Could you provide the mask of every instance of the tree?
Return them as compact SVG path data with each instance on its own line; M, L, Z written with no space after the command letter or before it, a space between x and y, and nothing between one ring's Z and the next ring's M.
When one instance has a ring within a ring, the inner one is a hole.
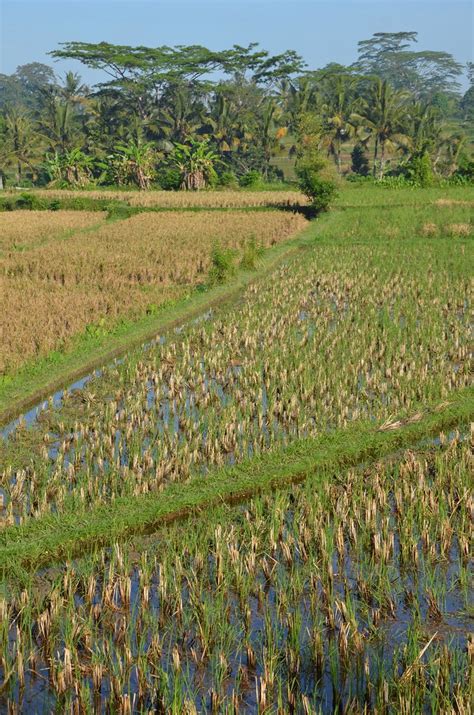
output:
M13 76L17 83L20 89L20 99L21 103L26 105L30 110L37 110L41 103L42 93L49 88L56 87L56 77L52 68L42 63L37 62L33 62L18 67Z
M50 178L51 184L64 183L70 186L77 187L84 187L91 181L94 162L93 157L85 153L79 148L74 148L61 155L57 152L53 154L46 154L44 166Z
M184 142L188 136L195 136L202 128L204 123L205 109L201 94L197 92L192 86L180 81L169 86L161 101L161 106L154 119L148 126L153 129L158 137L171 143L176 142Z
M351 168L352 172L361 176L368 176L370 172L369 161L367 153L366 147L363 143L359 142L355 144L353 149L351 153Z
M464 120L469 122L474 121L474 62L468 62L466 67L468 79L470 83L470 86L464 94L460 104Z
M64 80L64 84L60 87L60 93L66 102L74 104L82 104L89 90L87 86L83 84L80 75L71 71L66 73Z
M78 141L78 128L75 122L74 107L69 101L64 101L59 95L52 95L50 98L39 120L39 125L43 134L46 138L48 142L50 150L61 154L73 148Z
M406 132L407 118L407 95L403 92L394 90L387 81L377 78L372 84L370 91L359 112L354 114L352 118L355 123L367 131L367 136L374 139L373 174L379 179L383 178L387 159L387 151L394 151L397 147L406 145L408 141Z
M132 140L125 144L120 144L116 146L115 154L109 157L114 180L119 184L125 184L134 183L142 190L149 189L151 181L154 175L154 166L156 162L156 154L152 143L139 140Z
M462 72L462 65L455 61L452 55L446 52L429 50L415 51L411 49L411 45L417 43L417 32L409 32L387 33L380 32L374 34L372 38L358 42L359 54L358 61L354 65L359 71L368 75L375 75L388 82L396 89L408 90L418 98L430 97L437 93L457 93L459 85L456 79Z
M334 159L338 173L342 174L341 150L344 143L354 136L356 129L352 117L357 107L355 96L355 90L359 80L349 75L338 74L327 79L325 83L331 87L325 91L326 97L322 108L323 118L323 141L328 148L328 152Z
M0 151L0 158L6 165L15 167L17 184L22 181L25 166L35 174L35 162L38 157L39 145L39 137L29 114L24 110L14 107L7 111L5 116L4 135L4 141L3 146Z
M339 173L343 173L343 148L350 141L357 144L352 159L364 171L365 151L373 146L373 173L382 178L389 158L401 156L403 164L428 154L435 171L448 174L461 154L446 145L446 139L464 126L469 129L474 95L471 88L462 99L458 96L456 81L459 66L448 53L416 50L416 32L378 33L359 44L359 62L349 67L333 62L320 69L307 71L300 56L291 50L273 56L255 43L214 51L200 45L141 47L103 43L68 42L50 54L56 59L73 59L107 74L104 80L89 89L77 73L69 72L59 81L51 68L38 62L21 66L12 76L0 75L0 132L3 136L3 166L15 166L16 175L36 172L42 165L47 151L50 169L65 182L79 184L99 179L99 163L104 170L101 181L129 183L146 188L157 174L162 184L171 187L182 185L199 186L215 179L210 167L221 165L225 180L241 180L243 176L271 178L277 171L272 165L277 156L299 161L316 137L316 150L332 157ZM6 128L6 113L14 108L29 120L28 132L17 125L17 163L12 148L13 127ZM180 171L175 160L194 161L211 159L203 174ZM24 140L25 152L20 152L18 138L23 130ZM208 147L200 157L193 143ZM175 159L174 170L166 160L171 153ZM189 157L183 149L176 151L177 144L190 149ZM84 156L92 158L89 166L85 164Z

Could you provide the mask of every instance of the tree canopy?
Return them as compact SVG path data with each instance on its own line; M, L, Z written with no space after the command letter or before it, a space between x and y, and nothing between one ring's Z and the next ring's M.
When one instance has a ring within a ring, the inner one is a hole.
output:
M295 161L310 134L312 147L317 138L317 151L333 160L338 173L344 175L359 167L362 175L369 169L377 178L398 171L425 154L439 174L449 175L472 154L469 129L474 109L473 64L466 67L471 86L462 97L458 80L463 67L447 52L417 48L417 32L377 33L358 44L358 60L349 66L333 61L321 68L309 68L294 49L273 55L255 43L216 51L198 44L151 47L68 41L49 53L54 60L71 60L103 73L103 79L89 88L77 72L69 71L62 78L50 66L35 61L20 67L11 75L0 75L0 175L14 183L37 182L84 186L88 183L123 183L148 188L153 181L166 188L201 188L210 182L243 180L246 174L271 181L294 176ZM309 135L301 129L311 125Z

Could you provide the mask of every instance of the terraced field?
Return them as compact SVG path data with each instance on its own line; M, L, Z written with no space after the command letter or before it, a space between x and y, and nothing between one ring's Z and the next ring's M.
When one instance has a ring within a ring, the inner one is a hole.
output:
M470 213L473 192L444 197L431 193L347 192L331 214L314 222L292 253L282 254L277 266L254 278L234 299L157 334L151 341L105 367L79 390L67 391L42 411L28 428L20 422L0 444L2 515L0 557L5 581L2 605L2 697L5 708L41 703L42 710L182 713L293 712L452 713L468 713L472 686L469 584L472 503L469 422L474 416L471 370L473 249ZM105 234L127 225L129 220L99 229ZM290 227L302 217L282 214ZM254 221L271 213L243 213Z

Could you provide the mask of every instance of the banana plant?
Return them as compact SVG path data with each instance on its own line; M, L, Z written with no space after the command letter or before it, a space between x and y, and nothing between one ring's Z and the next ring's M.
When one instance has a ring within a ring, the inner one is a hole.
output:
M112 172L117 183L122 184L136 183L140 190L146 190L150 188L151 181L154 175L154 167L156 160L156 154L154 146L151 142L131 141L126 144L120 144L116 145L114 154L110 157L111 161Z
M209 145L208 140L200 141L190 138L187 144L176 143L170 159L171 164L177 168L181 174L181 188L187 190L200 190L204 188L216 178L215 164L218 162L218 155Z

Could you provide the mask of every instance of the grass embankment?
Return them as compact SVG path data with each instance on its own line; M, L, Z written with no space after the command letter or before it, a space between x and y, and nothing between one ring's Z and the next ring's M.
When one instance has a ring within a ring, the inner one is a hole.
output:
M348 427L324 434L314 439L298 440L291 445L242 462L237 465L216 469L203 476L195 476L185 484L171 484L159 493L116 499L113 503L89 509L64 512L59 516L51 515L6 528L0 534L0 561L3 578L23 578L26 572L81 555L86 551L113 544L117 539L153 531L165 523L206 510L216 505L237 503L258 494L310 479L326 478L338 470L385 458L401 449L416 446L423 440L448 430L467 426L474 418L474 387L452 392L448 401L425 406L421 410L380 425L372 422L355 422Z

